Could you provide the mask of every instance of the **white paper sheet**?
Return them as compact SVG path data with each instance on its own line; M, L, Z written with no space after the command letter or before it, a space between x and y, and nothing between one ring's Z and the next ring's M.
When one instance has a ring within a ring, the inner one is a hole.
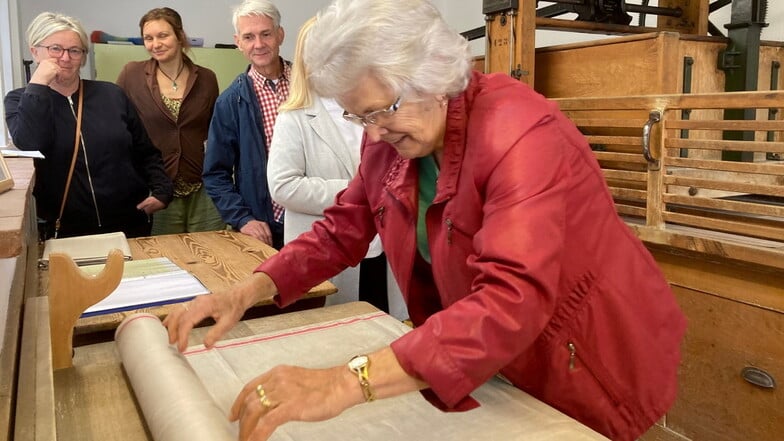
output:
M26 151L15 149L0 149L0 154L5 157L22 157L38 159L44 159L44 155L40 151L34 150L36 151Z

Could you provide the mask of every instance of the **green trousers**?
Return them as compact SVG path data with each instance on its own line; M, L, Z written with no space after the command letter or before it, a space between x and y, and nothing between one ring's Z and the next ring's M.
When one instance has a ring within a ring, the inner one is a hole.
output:
M202 186L199 190L185 197L175 197L166 209L156 212L153 217L152 235L172 234L205 231L221 230L226 229L226 225L222 220L212 201Z

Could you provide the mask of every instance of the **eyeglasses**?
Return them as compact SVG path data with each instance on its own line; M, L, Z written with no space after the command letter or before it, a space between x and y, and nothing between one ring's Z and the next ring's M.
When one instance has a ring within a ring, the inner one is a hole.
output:
M370 112L363 116L352 114L345 111L343 113L343 118L353 123L366 127L371 124L376 125L380 117L381 118L392 116L400 108L402 96L398 96L394 103L387 108Z
M56 58L60 58L67 51L71 59L81 59L86 52L84 49L74 47L72 48L66 49L59 45L51 45L47 46L39 45L35 47L39 47L47 49L49 56Z

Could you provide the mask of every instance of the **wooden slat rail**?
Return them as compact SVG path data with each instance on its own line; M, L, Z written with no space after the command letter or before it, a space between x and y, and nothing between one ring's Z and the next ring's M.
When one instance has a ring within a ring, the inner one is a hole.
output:
M784 93L776 91L748 92L674 96L667 100L663 119L662 140L663 166L661 215L662 222L696 227L709 230L779 241L784 240L784 161L768 161L768 154L784 154L784 123L781 119L781 111L784 107ZM724 120L726 109L748 110L756 114L756 120ZM722 160L722 151L745 152L753 156L753 162L741 162ZM685 109L691 110L691 118L685 121L679 117ZM776 109L776 119L770 120L770 109ZM734 134L735 140L724 139L727 132ZM681 130L688 130L688 137L681 136Z
M687 148L701 150L736 151L757 152L762 151L771 152L784 152L784 143L780 142L750 141L724 140L705 140L677 139L667 138L665 148ZM670 128L666 124L664 128Z
M586 136L591 144L605 144L618 145L631 146L638 147L642 145L642 139L637 136L606 136L590 135L586 135Z
M643 165L647 163L646 162L639 152L632 154L628 153L608 152L603 152L599 151L595 153L598 160L624 162L639 164Z
M643 126L647 120L643 119L623 119L619 118L613 119L605 118L607 119L572 118L572 120L577 126L582 128L595 127L607 127L630 128L638 128Z
M697 198L686 196L668 194L663 197L663 202L681 205L692 205L703 208L718 210L725 210L729 209L734 211L763 216L771 216L784 217L784 206L767 205L728 200L720 200L709 198Z
M732 172L755 173L768 174L774 175L781 174L781 169L782 165L777 163L748 163L729 161L714 161L686 158L671 157L667 159L668 164L675 167L696 168L716 170Z
M603 170L606 179L611 180L619 180L636 181L643 182L647 180L646 174L642 172L629 171L619 170Z
M777 120L768 120L762 121L756 120L752 121L742 120L721 120L717 121L693 120L670 120L666 123L668 128L679 129L706 129L729 130L762 130L769 131L781 129L781 121Z
M628 219L638 217L634 227L642 237L670 240L668 234L682 234L683 228L694 228L689 232L704 231L706 237L726 239L725 233L758 244L761 239L777 244L766 248L784 251L784 217L784 161L779 159L784 157L784 91L760 91L620 97L566 98L554 100L586 136L595 151L619 213ZM658 111L662 120L651 129L650 152L660 163L648 165L642 155L642 127L651 111ZM725 114L728 109L744 110L757 115L755 120L727 120ZM728 161L721 157L724 151L741 152L754 158L751 162Z
M647 162L642 153L642 132L652 107L658 105L653 97L636 97L629 100L603 99L567 99L557 100L564 113L571 118L585 136L594 151L596 157L600 164L618 212L625 216L646 219L646 213L649 178Z

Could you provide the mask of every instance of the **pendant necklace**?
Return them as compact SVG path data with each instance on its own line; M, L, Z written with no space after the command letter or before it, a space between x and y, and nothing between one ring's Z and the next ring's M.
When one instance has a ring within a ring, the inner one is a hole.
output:
M184 63L182 63L179 68L175 77L173 78L171 77L164 71L158 65L158 70L168 79L173 82L172 83L172 88L175 92L176 91L178 90L178 86L176 82L182 72L184 68Z

